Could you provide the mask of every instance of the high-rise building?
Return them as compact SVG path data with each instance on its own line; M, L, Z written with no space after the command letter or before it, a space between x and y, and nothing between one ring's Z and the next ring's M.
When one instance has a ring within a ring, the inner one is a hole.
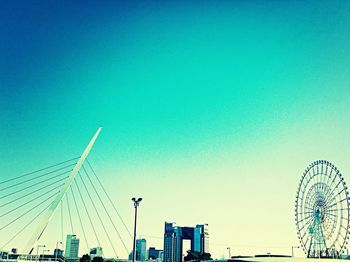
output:
M196 227L194 229L194 251L197 251L203 253L209 253L209 239L208 224L199 224L201 225L196 225Z
M67 235L66 242L65 257L68 258L78 258L79 248L79 239L75 236L77 235Z
M146 241L146 239L137 239L136 242L136 260L141 261L143 261L147 259Z
M173 223L169 223L165 222L164 243L164 262L182 262L183 258L183 240L185 239L191 241L191 251L195 251L203 253L205 252L208 253L209 251L209 236L207 224L201 225L196 225L196 227L185 227L173 226Z
M173 223L169 223L165 222L164 242L164 256L163 261L166 262L174 262L175 260L175 233L173 225Z

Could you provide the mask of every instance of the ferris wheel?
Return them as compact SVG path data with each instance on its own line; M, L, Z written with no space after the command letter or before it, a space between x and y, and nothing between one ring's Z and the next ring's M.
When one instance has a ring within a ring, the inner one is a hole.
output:
M338 257L342 254L348 252L347 247L349 236L349 218L350 220L349 205L350 200L348 189L341 173L332 163L324 160L319 160L310 164L306 169L299 182L295 204L295 221L299 240L304 251L307 257Z

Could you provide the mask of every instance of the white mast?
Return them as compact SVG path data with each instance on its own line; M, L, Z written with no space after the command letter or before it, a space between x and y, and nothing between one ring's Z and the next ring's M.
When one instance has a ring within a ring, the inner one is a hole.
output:
M63 197L72 182L82 166L86 158L94 144L102 128L103 127L99 127L97 131L82 154L80 158L75 166L71 172L65 183L56 197L53 201L46 213L41 222L32 236L25 249L29 251L28 253L31 254L34 249L37 245L40 238L44 232L48 224L53 217L54 213Z

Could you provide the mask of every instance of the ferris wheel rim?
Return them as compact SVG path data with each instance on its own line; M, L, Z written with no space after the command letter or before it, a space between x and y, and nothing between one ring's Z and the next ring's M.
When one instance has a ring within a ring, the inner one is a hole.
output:
M314 225L315 209L323 219L318 222L320 224L321 232L325 231L328 235L324 236L322 232L322 238L325 243L329 240L332 244L331 247L339 246L339 252L342 252L348 243L349 235L349 231L350 215L349 210L350 206L349 199L349 193L343 176L334 164L326 160L317 160L310 163L303 173L298 185L295 203L295 221L298 237L305 254L308 248L307 245L309 243L310 231L308 235L308 229L311 227L310 224ZM313 174L305 184L305 180L312 169ZM332 189L333 183L338 177L339 181L338 184ZM345 198L340 201L333 202L343 194ZM328 185L329 180L333 176L332 185ZM343 189L339 192L339 189L335 193L333 192L340 187ZM313 182L312 186L308 185L310 181ZM317 172L315 173L314 167L317 167ZM305 212L305 207L310 210ZM319 170L319 165L321 165L321 170ZM329 207L335 207L334 210ZM338 218L339 220L339 225L337 224ZM330 169L330 173L328 173L328 169ZM340 209L336 208L340 205ZM335 216L335 218L331 218L331 216Z

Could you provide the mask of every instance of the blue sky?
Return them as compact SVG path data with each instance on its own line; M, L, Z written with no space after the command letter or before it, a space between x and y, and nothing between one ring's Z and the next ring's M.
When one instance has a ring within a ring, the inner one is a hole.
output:
M226 245L239 243L262 248L243 247L236 252L266 252L265 246L286 247L297 242L293 221L293 202L298 182L304 168L313 160L325 158L335 163L347 178L350 168L346 157L349 153L350 51L349 47L350 5L345 1L283 1L271 1L264 3L257 1L199 1L175 2L151 1L127 3L115 1L63 1L12 1L3 4L0 13L0 89L1 146L0 150L2 178L10 177L79 155L97 128L102 124L103 130L90 157L100 176L104 178L127 220L132 222L132 210L128 199L135 194L144 196L139 230L144 234L162 236L164 220L172 220L182 224L209 223L213 254L219 257L225 252ZM150 244L162 248L161 240L149 239ZM196 212L196 208L208 210L209 214ZM261 219L256 224L256 211ZM112 184L121 189L114 192Z

